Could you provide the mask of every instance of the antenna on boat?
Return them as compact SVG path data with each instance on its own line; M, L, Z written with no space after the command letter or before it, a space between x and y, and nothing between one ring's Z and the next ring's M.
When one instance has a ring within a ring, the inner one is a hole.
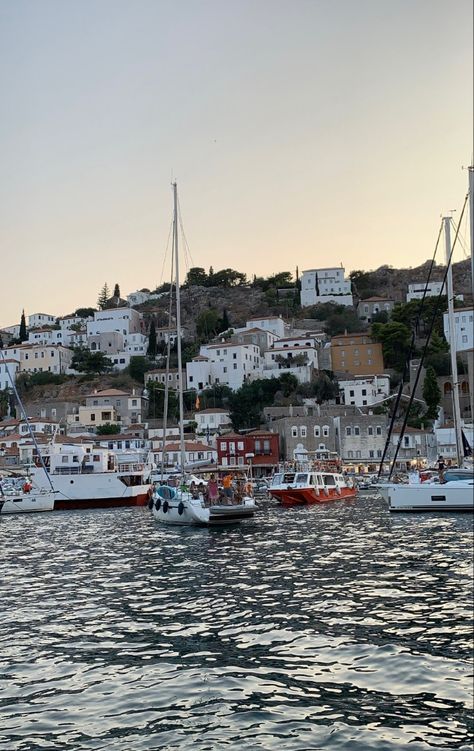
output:
M178 383L179 407L179 424L180 442L181 472L184 477L185 469L185 454L184 431L184 411L183 398L182 369L181 330L180 290L179 271L178 230L178 209L177 184L175 180L172 184L173 190L174 205L173 226L173 244L175 264L176 292L176 314L177 336Z
M456 331L454 320L454 303L453 280L451 257L452 253L451 246L451 236L450 232L451 224L451 217L445 216L443 219L445 234L445 243L447 274L446 282L447 286L448 312L448 317L452 379L453 410L456 445L456 450L458 466L462 466L463 453L463 449L461 419L457 363Z

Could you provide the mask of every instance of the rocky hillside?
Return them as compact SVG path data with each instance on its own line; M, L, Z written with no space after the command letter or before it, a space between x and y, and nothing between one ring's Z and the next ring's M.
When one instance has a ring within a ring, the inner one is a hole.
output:
M356 273L354 281L354 293L360 298L376 295L384 296L399 302L405 302L408 285L415 282L423 282L427 280L431 261L427 261L417 267L405 269L396 269L390 266L383 266L373 271ZM453 264L453 279L455 294L463 294L465 298L470 297L471 287L470 258ZM446 266L436 265L432 272L431 281L443 281Z

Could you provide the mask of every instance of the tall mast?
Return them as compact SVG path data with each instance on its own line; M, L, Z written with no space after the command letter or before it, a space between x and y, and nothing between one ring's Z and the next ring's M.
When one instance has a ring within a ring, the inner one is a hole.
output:
M457 458L458 466L461 466L463 462L463 449L461 419L460 403L459 398L459 387L457 365L457 349L456 332L454 318L454 302L453 281L451 257L450 217L443 217L445 233L447 274L448 319L449 329L449 338L451 362L452 380L453 410Z
M471 263L471 292L474 305L474 164L468 168L469 178L469 202L470 224L470 241Z
M178 375L179 415L180 453L181 472L184 474L185 466L184 418L183 392L182 373L181 329L180 289L179 270L178 233L178 212L177 185L175 181L172 185L173 189L174 205L173 232L173 242L175 263L176 281L176 305L177 343Z

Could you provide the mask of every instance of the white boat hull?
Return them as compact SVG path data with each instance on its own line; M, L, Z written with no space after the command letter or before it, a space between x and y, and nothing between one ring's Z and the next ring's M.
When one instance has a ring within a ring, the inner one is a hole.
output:
M406 485L398 484L388 485L383 488L382 494L388 501L390 511L415 512L429 511L442 512L448 511L465 512L474 512L474 485L463 482L450 482L445 484L421 484Z
M112 472L105 472L101 473L79 474L51 474L50 478L55 491L54 510L60 510L145 505L147 501L147 493L151 486L147 484L129 486L122 482L118 473ZM46 489L50 484L43 470L35 468L32 472L32 478L36 486Z
M237 504L206 506L202 498L193 498L189 492L178 492L175 497L168 499L161 498L155 493L153 499L152 511L155 519L163 524L176 525L214 526L239 522L253 516L257 505L252 497L244 498L241 503Z
M0 496L0 515L8 514L31 513L45 511L54 511L55 494L52 492L33 492L25 493L21 492L16 494Z

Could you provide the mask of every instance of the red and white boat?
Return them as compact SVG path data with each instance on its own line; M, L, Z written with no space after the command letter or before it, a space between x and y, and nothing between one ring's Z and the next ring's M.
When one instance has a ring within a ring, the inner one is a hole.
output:
M30 478L35 490L51 490L50 481L54 490L54 510L101 508L145 505L152 493L152 486L149 480L151 468L142 452L129 451L121 453L87 444L67 443L53 443L42 449L42 457L48 474L45 473L40 461L30 471Z
M355 498L357 494L357 489L351 482L347 482L342 474L336 471L330 471L320 468L279 472L274 475L268 491L271 496L275 498L284 506L295 506L325 503L338 500Z

